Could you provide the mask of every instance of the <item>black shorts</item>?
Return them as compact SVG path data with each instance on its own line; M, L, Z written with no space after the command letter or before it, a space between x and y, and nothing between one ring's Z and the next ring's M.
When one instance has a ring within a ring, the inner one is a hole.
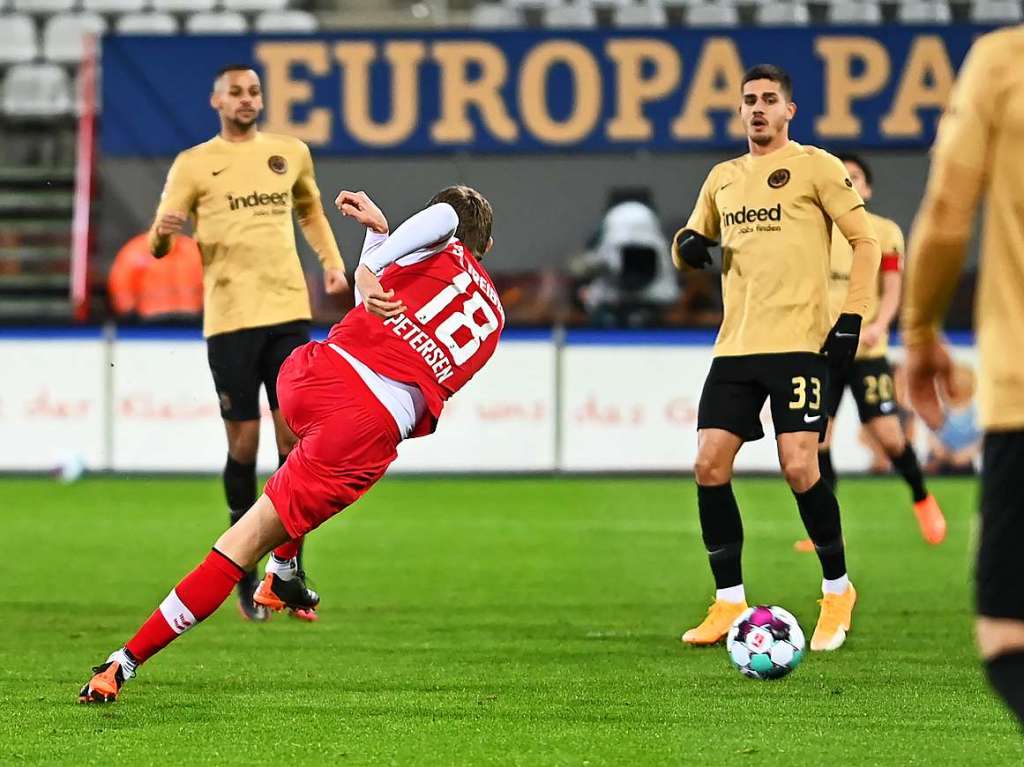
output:
M892 371L887 358L879 357L855 360L845 371L838 372L834 369L830 370L831 377L827 398L827 412L830 418L834 418L839 408L845 388L849 387L854 397L861 423L866 423L878 417L899 415L898 405L895 399Z
M759 416L766 398L770 398L771 413L776 434L810 431L824 435L828 419L824 406L828 380L828 368L824 356L809 352L715 357L705 381L698 409L698 429L717 428L734 433L745 441L754 441L765 436Z
M270 409L277 410L279 406L276 385L279 369L292 351L310 341L309 321L294 321L275 325L246 329L210 336L207 340L208 360L219 400L222 417L226 420L235 421L254 420L260 418L259 391L261 384L265 387Z
M981 484L981 529L976 565L976 600L978 613L983 616L1024 620L1024 571L1021 567L1021 551L1024 546L1024 495L1020 490L1020 479L1024 474L1024 431L1009 432L988 432L984 439Z

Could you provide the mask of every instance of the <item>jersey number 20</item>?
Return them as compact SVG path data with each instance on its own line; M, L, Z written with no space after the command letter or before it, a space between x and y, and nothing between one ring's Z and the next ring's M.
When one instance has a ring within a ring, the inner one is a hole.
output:
M460 310L456 310L440 322L435 331L435 336L451 353L454 364L461 366L478 351L483 341L498 328L498 320L490 306L479 291L469 291L473 281L467 272L459 272L450 283L415 313L415 317L420 323L425 325L434 319L460 295L469 295ZM472 336L465 344L459 344L453 336L461 328L466 328ZM475 317L478 311L483 315L484 323L479 325Z

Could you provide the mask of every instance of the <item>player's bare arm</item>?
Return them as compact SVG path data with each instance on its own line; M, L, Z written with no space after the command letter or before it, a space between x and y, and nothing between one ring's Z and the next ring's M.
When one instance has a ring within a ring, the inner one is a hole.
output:
M155 257L160 258L166 255L171 248L173 237L181 232L188 218L186 213L174 211L159 215L154 223L153 229L155 234L152 244L151 251Z
M395 291L383 289L377 276L366 264L360 264L357 268L355 274L356 289L363 299L363 304L368 312L384 319L390 318L406 312L407 308L401 299L395 297Z
M388 222L382 211L369 197L364 191L354 192L343 190L338 194L334 204L342 214L378 234L387 234L389 230Z

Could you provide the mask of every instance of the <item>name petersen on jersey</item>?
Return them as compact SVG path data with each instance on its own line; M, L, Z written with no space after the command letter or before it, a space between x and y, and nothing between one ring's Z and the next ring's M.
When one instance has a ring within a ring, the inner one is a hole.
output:
M495 309L504 323L504 311L496 291L465 258L465 270L456 275L452 282L418 310L412 319L403 313L387 319L383 323L424 359L439 385L454 374L453 365L462 365L479 349L481 344L500 325ZM454 312L438 325L434 332L435 341L424 327L459 296L468 294L461 310ZM456 243L457 255L462 256L461 247ZM475 284L479 291L469 291L471 284Z

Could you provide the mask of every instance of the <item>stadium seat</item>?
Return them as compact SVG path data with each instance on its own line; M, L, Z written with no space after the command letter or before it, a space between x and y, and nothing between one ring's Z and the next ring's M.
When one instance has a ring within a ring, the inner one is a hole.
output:
M36 58L39 52L39 48L34 23L31 17L21 14L0 16L0 28L4 29L5 40L0 46L0 65L29 62Z
M897 8L897 17L899 22L905 24L947 24L951 22L952 16L949 4L944 0L905 0Z
M294 33L315 32L319 26L318 20L313 14L298 10L283 10L281 11L269 11L262 13L255 19L254 30L258 32L269 33L279 32L284 33Z
M245 12L282 11L288 7L288 0L223 0L223 8L228 11Z
M530 9L535 10L541 10L556 7L562 4L561 0L505 0L504 4L512 8L526 10Z
M579 3L575 4L550 7L545 10L543 16L543 24L547 27L566 29L587 29L596 28L598 24L597 15L593 7Z
M576 0L577 3L588 5L600 9L618 9L633 6L635 2L645 3L649 0Z
M1024 20L1020 0L975 0L970 9L969 17L972 22L982 24L1005 24L1018 23Z
M756 23L762 26L802 26L810 23L810 13L807 5L802 2L781 2L762 4L757 7L755 15Z
M14 10L19 12L31 14L50 14L70 12L74 8L75 0L14 0Z
M80 61L85 51L85 39L90 36L100 37L106 29L107 25L103 17L93 13L81 13L77 14L62 14L51 17L46 23L43 34L44 55L50 61L58 63L69 64Z
M668 25L668 16L664 7L659 4L650 2L640 5L629 5L616 8L613 14L613 22L615 26L625 28L662 27Z
M72 111L73 103L69 78L63 68L55 64L18 64L8 70L3 82L3 113L12 118L51 118L64 116Z
M481 3L474 6L470 12L470 25L475 28L484 29L517 28L523 26L523 18L519 8L495 3Z
M147 0L82 0L82 5L83 9L90 12L108 14L120 14L135 13L143 11L147 4Z
M736 26L739 22L739 15L736 6L725 2L701 2L691 6L687 13L687 25L693 27L715 27Z
M178 24L174 17L165 13L142 13L140 14L127 14L118 18L116 24L117 33L127 35L175 35L178 31Z
M186 21L186 31L190 34L243 34L247 32L248 27L245 19L240 13L199 13L189 16Z
M153 0L152 6L154 11L170 13L179 13L208 12L213 10L216 4L216 0Z
M882 23L882 12L878 3L874 2L842 0L829 6L827 15L828 23L836 25L877 25Z

